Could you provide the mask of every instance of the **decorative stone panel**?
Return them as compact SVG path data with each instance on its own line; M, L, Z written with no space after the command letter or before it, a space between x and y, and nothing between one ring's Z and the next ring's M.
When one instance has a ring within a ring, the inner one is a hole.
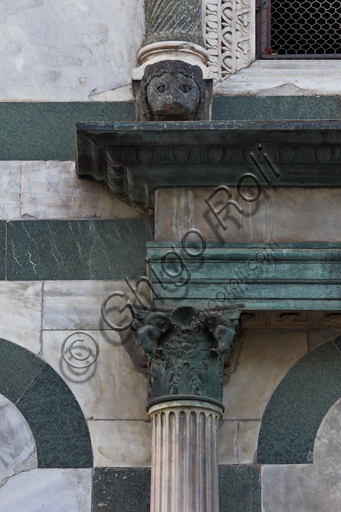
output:
M255 9L254 0L206 0L205 11L205 41L209 57L208 62L208 67L212 70L215 82L218 82L224 79L242 69L249 66L254 59L254 51L255 17L254 13Z

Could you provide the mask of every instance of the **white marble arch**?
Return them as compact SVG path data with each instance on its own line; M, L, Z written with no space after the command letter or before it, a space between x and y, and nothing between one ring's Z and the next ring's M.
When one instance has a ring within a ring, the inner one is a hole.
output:
M314 451L314 464L300 465L267 465L262 467L262 512L340 512L341 508L341 397L330 409L322 421L315 440Z
M22 472L26 472L37 468L38 463L36 446L34 438L30 428L25 418L13 403L4 396L0 394L0 488L13 476Z
M14 404L0 393L0 512L91 512L91 469L38 469L38 462L36 444L30 428L24 417Z

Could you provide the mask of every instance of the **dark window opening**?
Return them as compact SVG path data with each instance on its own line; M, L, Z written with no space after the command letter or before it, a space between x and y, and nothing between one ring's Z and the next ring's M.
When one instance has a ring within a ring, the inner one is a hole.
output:
M257 0L256 5L257 33L257 58L266 59L336 59L341 58L341 0L318 1L314 0L293 1L267 0Z

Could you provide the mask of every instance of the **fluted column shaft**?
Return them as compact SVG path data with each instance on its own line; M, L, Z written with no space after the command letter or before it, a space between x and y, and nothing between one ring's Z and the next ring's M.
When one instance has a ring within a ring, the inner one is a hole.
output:
M219 512L219 483L217 449L217 441L218 423L222 416L222 409L212 403L189 400L178 401L162 403L154 406L149 410L149 416L152 422L152 472L151 495L151 512Z

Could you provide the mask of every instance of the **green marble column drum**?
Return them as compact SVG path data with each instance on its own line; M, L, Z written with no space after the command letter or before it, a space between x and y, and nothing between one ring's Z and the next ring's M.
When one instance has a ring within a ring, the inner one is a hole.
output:
M144 355L148 369L148 409L156 404L177 400L201 400L213 403L222 407L224 365L229 357L238 324L238 318L242 310L242 305L238 304L218 311L214 311L184 306L172 310L163 308L146 308L134 306L130 306L134 319L132 326L136 343Z
M144 46L158 42L169 41L183 41L193 43L204 47L202 19L202 0L175 0L171 2L168 0L145 0L145 14L146 32Z

